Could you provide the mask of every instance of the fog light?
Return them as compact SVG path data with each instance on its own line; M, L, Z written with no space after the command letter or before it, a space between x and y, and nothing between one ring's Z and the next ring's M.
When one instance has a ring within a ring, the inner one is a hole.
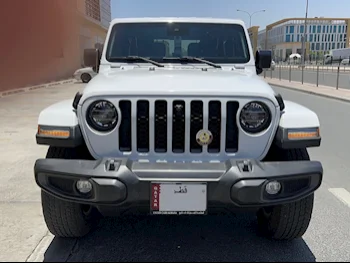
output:
M89 181L85 180L79 180L76 184L76 186L79 192L83 194L87 194L87 193L91 192L92 188L92 184Z
M276 181L271 181L273 182L269 182L266 186L266 192L271 195L275 195L279 193L281 189L281 185L280 183Z

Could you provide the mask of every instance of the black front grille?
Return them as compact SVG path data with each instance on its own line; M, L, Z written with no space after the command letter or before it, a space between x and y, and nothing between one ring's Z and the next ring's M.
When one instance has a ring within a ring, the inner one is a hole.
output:
M223 151L230 153L234 153L238 151L238 130L236 118L239 105L237 101L222 102L217 100L209 101L208 106L204 107L204 102L200 100L194 100L187 104L182 100L169 101L163 100L157 100L154 102L154 108L150 106L150 102L146 100L138 100L136 103L136 112L132 113L132 102L128 100L122 100L119 104L121 115L121 123L119 129L119 149L123 152L128 152L132 151L133 139L135 140L134 144L136 147L135 151L142 153L149 153L153 141L154 152L159 153L165 153L169 151L180 154L185 152L187 148L192 154L202 153L204 148L197 142L196 138L197 132L204 128L204 115L208 117L208 130L213 134L213 140L208 146L208 153L219 153ZM136 138L132 138L132 129L136 129ZM136 120L136 127L132 127L133 119L133 115ZM222 138L222 129L224 126L226 136ZM171 134L168 130L170 120L172 127ZM206 115L204 111L205 107L209 110ZM154 134L154 138L150 138L150 134ZM155 112L150 112L151 107ZM150 133L150 128L155 130ZM189 143L186 148L185 142ZM189 127L185 128L188 122ZM186 136L190 137L186 141Z

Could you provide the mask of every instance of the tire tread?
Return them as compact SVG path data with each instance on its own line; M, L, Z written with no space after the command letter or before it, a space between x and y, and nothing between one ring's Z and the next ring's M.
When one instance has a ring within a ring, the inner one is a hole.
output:
M312 194L298 201L272 207L270 218L266 218L265 215L258 213L259 226L261 230L273 239L282 240L290 240L302 237L308 229L311 220L314 201L314 194ZM310 158L307 149L291 149L284 151L281 150L277 151L274 159L278 161L310 160Z
M75 238L84 236L89 233L96 222L97 217L94 212L88 217L84 215L80 204L61 200L49 194L42 190L41 192L42 204L44 219L49 230L55 236L67 238ZM71 148L49 147L46 158L73 159L78 159L81 154L79 149Z

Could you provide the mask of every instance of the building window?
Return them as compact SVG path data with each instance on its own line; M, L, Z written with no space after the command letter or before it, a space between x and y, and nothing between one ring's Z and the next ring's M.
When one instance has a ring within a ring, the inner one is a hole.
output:
M340 41L343 41L343 34L340 34Z
M334 26L333 29L333 33L336 33L336 30L337 26Z
M342 28L341 24L339 27L338 25L338 33L341 33Z
M329 33L329 26L327 24L327 33Z
M335 43L332 43L332 49L335 49Z
M321 46L321 50L324 50L324 43L322 43Z
M286 32L284 33L288 34L289 33L288 30L288 26L286 26Z
M325 49L328 50L328 43L325 43Z
M320 43L316 43L316 50L320 50Z
M300 33L304 33L304 25L301 25L300 28Z
M294 35L291 36L292 38L291 42L294 42Z
M313 29L313 33L316 33L316 26L314 24Z
M286 42L290 42L290 35L286 35Z
M309 36L309 41L312 42L313 40L313 35L311 33Z
M311 50L315 50L315 43L312 43L311 46Z
M334 40L334 34L332 34L331 38L331 42L335 41Z
M297 42L300 42L300 35L298 33L297 38Z
M327 32L326 31L326 26L323 26L323 33Z
M86 15L98 21L101 21L100 12L100 1L98 0L85 0L86 10Z
M330 42L330 34L328 34L328 42Z
M318 39L317 41L320 42L320 35L318 34L317 40Z
M317 33L321 33L321 26L320 24L317 28Z
M294 26L290 26L290 33L293 34L294 34Z

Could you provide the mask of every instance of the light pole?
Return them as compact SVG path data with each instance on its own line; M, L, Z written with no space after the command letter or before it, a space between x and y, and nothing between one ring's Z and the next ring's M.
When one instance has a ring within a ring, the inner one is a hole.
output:
M301 63L302 63L302 67L306 66L305 65L306 46L307 34L307 26L308 10L308 0L306 0L306 12L304 26L304 32L302 44L302 55L301 53L302 58Z
M252 13L250 13L246 11L238 9L236 10L239 12L243 12L249 15L250 19L250 27L252 27L252 16L257 13L261 12L265 12L267 10L262 10L256 11Z

